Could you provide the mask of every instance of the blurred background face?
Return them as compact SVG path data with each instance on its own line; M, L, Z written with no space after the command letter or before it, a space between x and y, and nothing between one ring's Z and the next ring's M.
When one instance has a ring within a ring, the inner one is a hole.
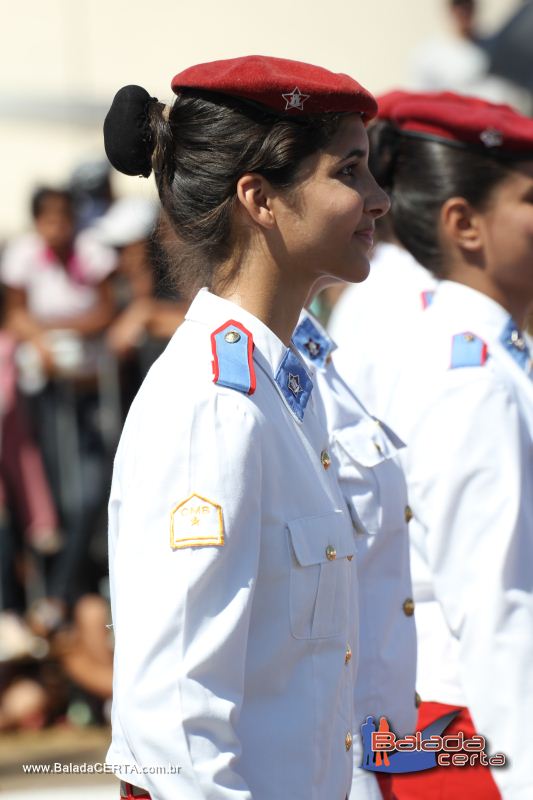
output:
M469 39L474 34L476 11L475 1L471 0L455 0L451 5L451 12L458 34Z
M48 247L57 252L62 252L70 248L74 234L74 219L71 205L64 197L51 195L43 200L43 204L35 221L36 230L43 239Z
M482 217L487 274L503 290L511 295L519 294L529 298L533 303L533 161L518 164L508 178L500 183L494 190L490 204Z

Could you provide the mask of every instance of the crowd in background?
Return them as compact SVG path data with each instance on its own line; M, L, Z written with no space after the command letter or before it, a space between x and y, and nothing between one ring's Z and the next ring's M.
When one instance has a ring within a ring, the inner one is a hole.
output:
M114 200L107 161L84 163L72 175L67 187L47 186L37 188L31 199L32 230L6 243L1 256L0 399L0 731L16 728L38 728L63 717L80 724L105 721L112 683L112 633L108 626L106 507L113 455L125 415L141 381L183 317L184 310L166 268L165 230L156 202L140 197Z

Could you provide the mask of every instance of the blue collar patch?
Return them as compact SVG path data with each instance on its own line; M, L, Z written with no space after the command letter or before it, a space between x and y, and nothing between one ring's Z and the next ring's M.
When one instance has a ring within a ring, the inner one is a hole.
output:
M313 323L312 318L306 317L297 327L294 332L292 338L296 347L305 359L320 368L324 368L327 362L328 357L335 348L333 341Z
M531 355L526 341L522 333L511 317L500 337L500 341L509 354L519 365L523 369L529 374L531 367Z
M275 380L286 402L293 414L297 417L299 421L303 420L305 409L313 388L313 384L301 362L291 350L288 348L278 369Z

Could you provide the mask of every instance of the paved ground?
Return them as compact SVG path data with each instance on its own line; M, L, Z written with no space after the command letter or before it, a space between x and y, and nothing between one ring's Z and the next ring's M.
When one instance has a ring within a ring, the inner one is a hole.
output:
M99 728L78 729L70 727L60 727L36 733L26 733L0 736L0 795L3 800L85 800L118 800L118 780L111 775L87 774L28 774L23 771L23 764L53 765L57 763L79 765L83 764L92 765L103 762L109 741L109 730Z

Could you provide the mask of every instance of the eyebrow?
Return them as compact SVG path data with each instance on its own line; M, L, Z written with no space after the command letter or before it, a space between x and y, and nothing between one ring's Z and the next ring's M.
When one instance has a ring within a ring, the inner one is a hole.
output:
M347 154L340 159L340 161L344 161L349 159L355 157L361 158L366 157L367 153L366 149L355 148L350 150Z

